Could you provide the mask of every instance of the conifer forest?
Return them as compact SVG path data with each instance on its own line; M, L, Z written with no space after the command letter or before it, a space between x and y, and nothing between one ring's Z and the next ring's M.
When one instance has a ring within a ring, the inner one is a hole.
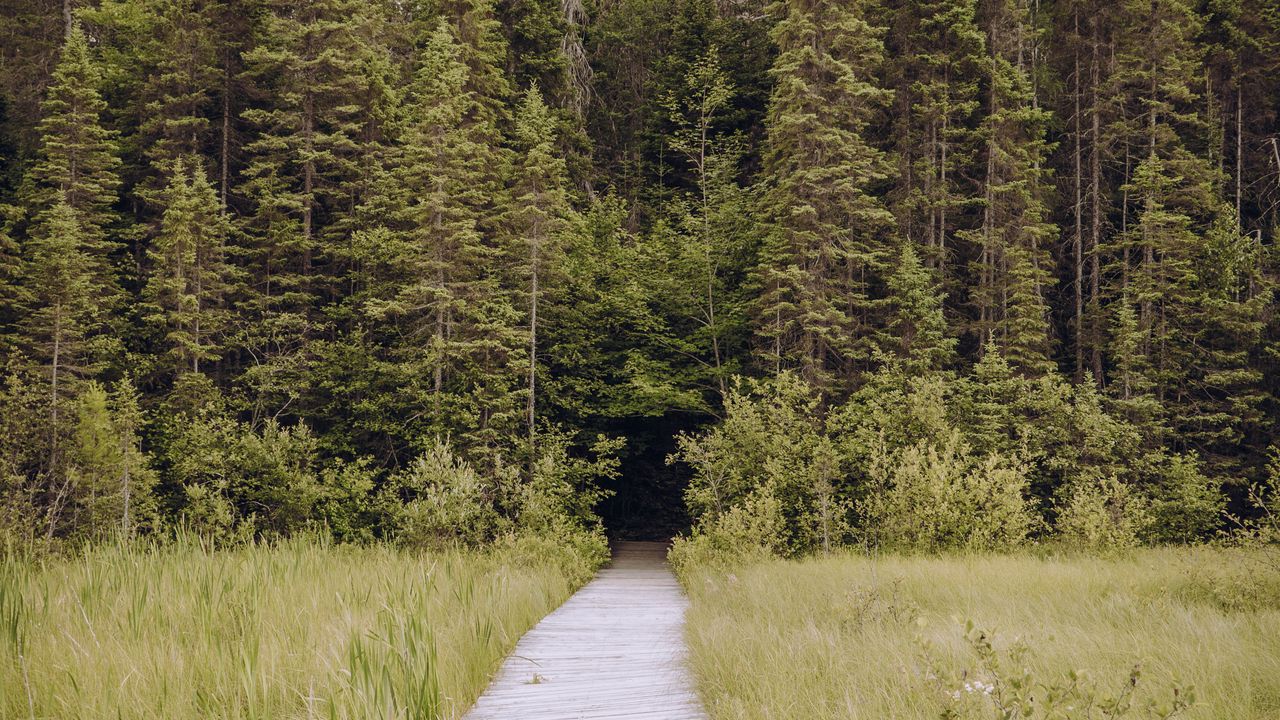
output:
M750 539L783 556L854 544L923 548L1004 547L1057 537L1090 545L1196 542L1263 516L1276 484L1280 381L1280 251L1280 4L1269 0L214 0L0 0L0 528L9 541L55 545L187 530L233 540L322 532L338 541L483 544L523 526L564 533L662 536L689 529L710 546Z
M0 0L0 718L155 720L621 720L1273 720L1280 716L1280 0Z

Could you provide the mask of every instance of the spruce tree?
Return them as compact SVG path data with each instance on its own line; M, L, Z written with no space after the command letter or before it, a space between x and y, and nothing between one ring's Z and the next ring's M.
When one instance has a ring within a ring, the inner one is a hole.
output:
M888 282L892 310L888 327L891 336L896 338L895 349L903 368L911 375L946 369L955 359L956 339L948 336L946 321L943 310L943 296L935 287L935 283L929 270L923 266L911 243L903 243L899 256L899 261Z
M98 12L119 36L116 49L134 63L137 85L127 109L131 126L136 123L136 132L126 139L127 154L136 156L138 177L132 192L149 204L156 220L164 208L159 197L178 158L212 154L215 147L215 100L224 81L219 54L231 29L222 27L221 22L232 9L223 0L151 0L143 5L142 13L114 8Z
M567 179L565 161L556 154L555 121L535 84L527 93L516 118L517 149L522 159L516 170L511 225L518 247L513 249L520 259L516 276L527 289L528 370L526 422L531 451L536 432L539 364L540 317L539 310L543 297L564 285L564 255L569 233L580 232L580 221L569 204L566 192Z
M118 285L110 256L118 246L111 229L120 220L113 208L118 199L120 162L115 133L102 124L106 105L98 90L101 74L91 55L88 41L82 28L76 23L67 36L42 109L44 116L37 127L41 138L36 162L30 170L26 203L36 223L66 224L66 216L53 220L40 218L63 203L74 212L80 249L87 253L98 301L108 305L118 300Z
M1227 468L1243 427L1256 420L1261 378L1244 359L1261 340L1262 306L1247 290L1251 283L1257 288L1257 263L1233 219L1234 211L1218 199L1222 179L1202 149L1211 134L1201 101L1202 53L1195 40L1203 19L1187 0L1133 1L1121 7L1126 26L1110 88L1123 105L1122 119L1111 130L1137 151L1138 159L1130 180L1122 186L1133 218L1109 249L1120 291L1135 303L1137 326L1126 331L1147 369L1154 399L1164 407L1159 419L1169 425L1176 448L1198 450L1211 466Z
M975 164L978 139L979 86L986 66L984 37L976 21L977 0L925 0L900 4L894 17L892 74L898 109L895 137L901 169L896 208L905 235L922 246L927 263L944 277L962 275L967 248L955 247L954 231L977 224L968 208L977 190L970 179L979 176ZM959 270L951 266L959 258Z
M982 176L983 203L981 227L962 234L981 250L973 266L978 285L970 297L978 312L974 327L982 343L994 342L1008 362L1026 374L1039 375L1051 370L1049 312L1045 298L1051 280L1049 250L1058 229L1049 222L1045 198L1050 194L1044 166L1048 149L1045 136L1050 114L1038 106L1031 80L1031 46L1033 36L1028 8L1023 0L997 0L987 5L985 14L990 56L987 114L980 129L985 141L985 170Z
M757 279L761 288L754 315L764 364L774 374L795 366L805 379L824 387L850 384L858 371L867 368L875 350L882 345L884 321L883 284L892 246L893 218L873 192L891 173L890 161L864 137L871 121L892 96L874 80L883 58L882 32L865 21L866 7L861 3L816 3L803 0L789 0L773 6L781 18L772 33L780 51L772 69L776 82L766 122L768 136L763 156L760 218L768 228Z
M461 59L468 69L465 87L474 97L475 103L469 112L473 120L504 128L511 120L508 103L513 97L513 88L504 71L507 66L508 48L496 13L495 0L439 0L440 17L450 24L459 45Z
M238 192L247 199L244 260L252 282L240 303L251 320L244 344L257 359L244 378L261 405L306 410L300 392L306 387L300 355L307 344L322 336L331 319L322 309L338 293L345 270L340 263L349 250L354 210L371 195L372 166L379 161L391 98L385 47L381 45L384 6L348 0L323 0L300 7L293 2L270 0L256 16L255 46L243 54L243 79L252 100L240 115L252 134L244 148L245 164Z
M162 331L171 367L178 373L201 372L203 364L219 359L221 337L226 325L225 298L231 284L231 269L225 256L230 224L220 208L216 192L209 183L198 160L191 165L179 157L172 166L172 176L162 198L166 207L158 234L149 247L150 272L144 294L153 309L147 319Z
M324 232L363 199L355 196L370 147L362 142L385 110L386 98L379 96L381 57L385 50L364 36L379 27L378 7L349 0L323 0L299 9L289 2L269 2L258 29L258 45L245 54L245 76L260 104L242 111L242 116L257 132L245 148L248 159L240 191L255 204L248 229L256 244L257 261L265 276L262 288L265 301L287 310L300 310L321 295L325 281L316 265L327 259Z
M17 207L0 205L0 358L7 358L12 356L15 345L19 343L18 325L26 293L23 284L23 260L20 246L10 231L13 219L21 216L21 209Z
M416 408L404 416L417 418L415 425L395 431L405 440L454 433L476 447L495 448L500 433L523 426L520 399L526 338L511 293L502 287L501 248L482 231L482 224L495 226L490 191L497 131L477 107L479 99L468 90L469 70L451 24L442 18L423 50L404 112L407 121L400 149L377 204L384 209L384 228L362 235L363 259L368 277L361 309L383 341L387 364L402 381L400 401Z
M81 379L93 373L93 360L88 343L92 334L101 329L105 309L97 292L94 259L89 250L91 234L69 203L59 202L45 213L26 244L27 266L24 273L27 283L28 303L23 323L23 333L30 356L42 370L46 383L48 428L46 472L56 472L60 467L62 448L61 440L69 415L68 400L74 397Z

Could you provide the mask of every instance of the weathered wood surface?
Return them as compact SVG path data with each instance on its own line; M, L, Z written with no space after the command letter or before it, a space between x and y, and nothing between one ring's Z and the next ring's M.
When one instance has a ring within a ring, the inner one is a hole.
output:
M686 599L665 561L666 546L659 543L624 542L615 546L613 560L597 577L526 634L465 720L568 720L591 719L702 720L706 718L685 665L686 649L683 634Z

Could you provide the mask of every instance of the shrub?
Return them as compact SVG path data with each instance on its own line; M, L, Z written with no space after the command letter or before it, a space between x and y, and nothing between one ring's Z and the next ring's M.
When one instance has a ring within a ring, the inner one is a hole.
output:
M768 486L759 489L725 512L696 526L690 535L676 538L667 557L681 582L687 582L693 569L721 569L780 555L785 547L785 526L780 503Z
M804 464L806 456L821 432L817 394L795 374L784 373L773 381L737 380L725 398L724 421L701 435L680 434L677 439L678 451L668 459L668 463L685 462L693 468L693 476L684 497L695 520L705 517L713 518L729 510L763 485L782 466ZM776 469L770 474L770 464Z
M470 464L456 454L447 440L438 439L404 471L393 478L392 483L406 500L400 510L396 537L402 543L414 547L431 548L455 545L477 545L492 539L500 529L501 519L495 508L497 486L492 480L482 479Z
M1140 663L1133 666L1126 677L1115 679L1112 689L1104 689L1101 684L1090 680L1084 671L1072 670L1059 677L1045 677L1031 670L1031 648L1022 641L1015 642L1006 650L997 650L990 634L966 623L965 638L976 662L959 673L950 671L937 657L937 651L924 644L925 664L930 668L927 679L937 692L936 697L940 707L939 717L948 720L964 718L988 718L992 720L1073 718L1080 720L1113 720L1117 718L1144 718L1150 720L1169 720L1182 715L1196 703L1194 689L1174 684L1147 690Z
M180 508L192 524L199 526L222 514L221 510L212 513L206 506L192 505L193 497L207 505L216 496L230 503L234 522L247 522L258 536L283 536L317 525L323 519L316 511L327 493L321 482L316 439L305 424L285 428L273 420L267 422L259 432L244 424L214 412L203 412L195 417L181 416L166 449L169 481L183 490Z
M593 509L608 494L600 488L600 480L617 477L619 464L617 453L625 440L598 435L587 456L574 455L568 434L555 430L546 430L539 436L537 453L529 483L522 484L515 503L517 533L550 539L569 548L578 557L594 568L608 558L608 547L601 522Z
M847 534L848 498L841 449L827 436L816 392L795 375L787 372L770 381L736 381L726 400L724 422L699 436L680 435L677 452L667 462L682 461L692 466L694 473L685 497L695 521L695 534L708 539L697 541L721 549L727 536L737 532L742 524L738 515L748 503L760 504L764 497L777 512L777 523L759 543L783 554L796 554L820 547L829 549Z
M869 495L859 505L867 537L875 544L907 549L994 549L1014 546L1023 542L1037 521L1026 495L1028 483L1024 466L1016 459L1008 460L994 453L976 457L957 432L952 432L941 444L917 443L898 453L883 445L872 457L871 468L874 483Z
M1191 542L1205 538L1219 526L1226 506L1226 499L1218 484L1200 472L1198 461L1195 455L1172 455L1160 470L1160 479L1152 493L1151 516L1147 534L1150 540L1157 542Z
M1112 550L1137 546L1140 538L1152 522L1149 500L1136 489L1111 475L1099 477L1091 481L1083 480L1065 488L1060 505L1056 527L1059 537L1068 543L1079 548L1095 550Z
M1263 544L1280 544L1280 447L1272 447L1267 468L1267 477L1264 481L1250 485L1249 498L1254 516L1244 522L1244 529L1255 540Z

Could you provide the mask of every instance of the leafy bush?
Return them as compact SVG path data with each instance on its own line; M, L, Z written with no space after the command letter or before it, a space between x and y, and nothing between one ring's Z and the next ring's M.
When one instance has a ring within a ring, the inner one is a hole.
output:
M794 374L786 373L771 381L736 381L725 401L725 421L699 436L683 434L678 439L678 450L667 462L685 461L695 471L685 498L697 524L694 535L715 552L728 551L730 539L742 532L756 533L753 545L742 547L743 553L761 549L788 555L819 547L829 548L845 538L851 504L844 486L843 455L826 434L816 392ZM773 514L760 518L744 518L739 515L748 505L768 507Z
M872 459L871 472L875 482L860 507L868 538L878 545L911 549L996 549L1014 546L1024 541L1038 521L1026 496L1028 484L1025 467L1016 459L1008 460L994 453L976 457L955 430L941 444L917 443L897 453L883 445Z
M1064 489L1056 527L1059 536L1073 546L1093 550L1114 550L1136 546L1151 523L1150 502L1141 492L1110 474L1088 481L1080 481Z
M538 437L538 453L534 462L530 481L522 485L514 503L517 533L550 539L570 549L576 557L584 559L590 567L596 567L608 557L608 546L599 517L595 513L595 506L608 495L600 487L600 480L617 477L619 465L617 454L625 441L621 439L598 435L586 456L574 455L569 435L556 430L546 430Z
M1267 468L1267 477L1264 481L1251 485L1249 494L1252 516L1242 523L1245 534L1258 543L1265 545L1280 544L1280 447L1272 447Z
M1220 525L1226 506L1226 499L1217 482L1208 478L1200 471L1198 460L1194 455L1172 455L1160 470L1160 479L1153 490L1147 538L1156 542L1191 542L1206 538Z
M762 544L784 555L829 549L855 539L903 548L998 548L1014 546L1056 526L1061 539L1090 547L1128 546L1140 542L1184 542L1208 537L1220 524L1225 500L1221 489L1203 475L1197 456L1168 454L1141 419L1129 419L1131 407L1101 393L1093 383L1072 384L1053 374L1031 379L1017 374L991 345L970 375L959 376L947 371L909 373L892 361L866 379L844 403L828 404L817 390L788 371L768 380L736 380L726 398L723 421L700 434L679 436L677 452L668 460L689 463L694 473L685 498L696 525L693 536L708 553L729 543L737 522L718 527L722 518L767 486L783 521Z
M567 549L574 561L594 568L608 556L607 543L594 507L605 494L599 488L599 479L617 475L617 453L622 441L598 437L587 458L574 454L568 435L549 429L539 437L537 454L523 479L518 467L503 462L500 455L487 474L463 456L446 440L437 439L404 471L392 477L389 488L393 534L399 542L414 547L475 546L496 541L523 543L522 538L536 538Z
M740 564L779 556L785 548L785 529L780 502L767 485L752 493L739 504L733 506L723 513L696 526L690 535L675 538L668 559L677 575L684 583L693 569L720 569Z
M442 439L438 439L405 470L392 478L392 485L406 498L400 510L396 537L402 543L413 547L434 548L455 545L478 545L493 539L499 531L502 520L495 507L498 489L493 479L482 479L469 463L457 455L449 443Z
M196 528L207 528L211 533L227 525L226 511L229 506L232 524L246 523L257 536L282 536L329 523L348 528L361 524L358 515L365 498L352 498L353 487L368 486L370 479L350 470L322 472L316 439L304 423L289 428L269 420L260 431L218 413L205 411L194 417L180 416L166 447L167 475L170 483L181 490L179 509Z

